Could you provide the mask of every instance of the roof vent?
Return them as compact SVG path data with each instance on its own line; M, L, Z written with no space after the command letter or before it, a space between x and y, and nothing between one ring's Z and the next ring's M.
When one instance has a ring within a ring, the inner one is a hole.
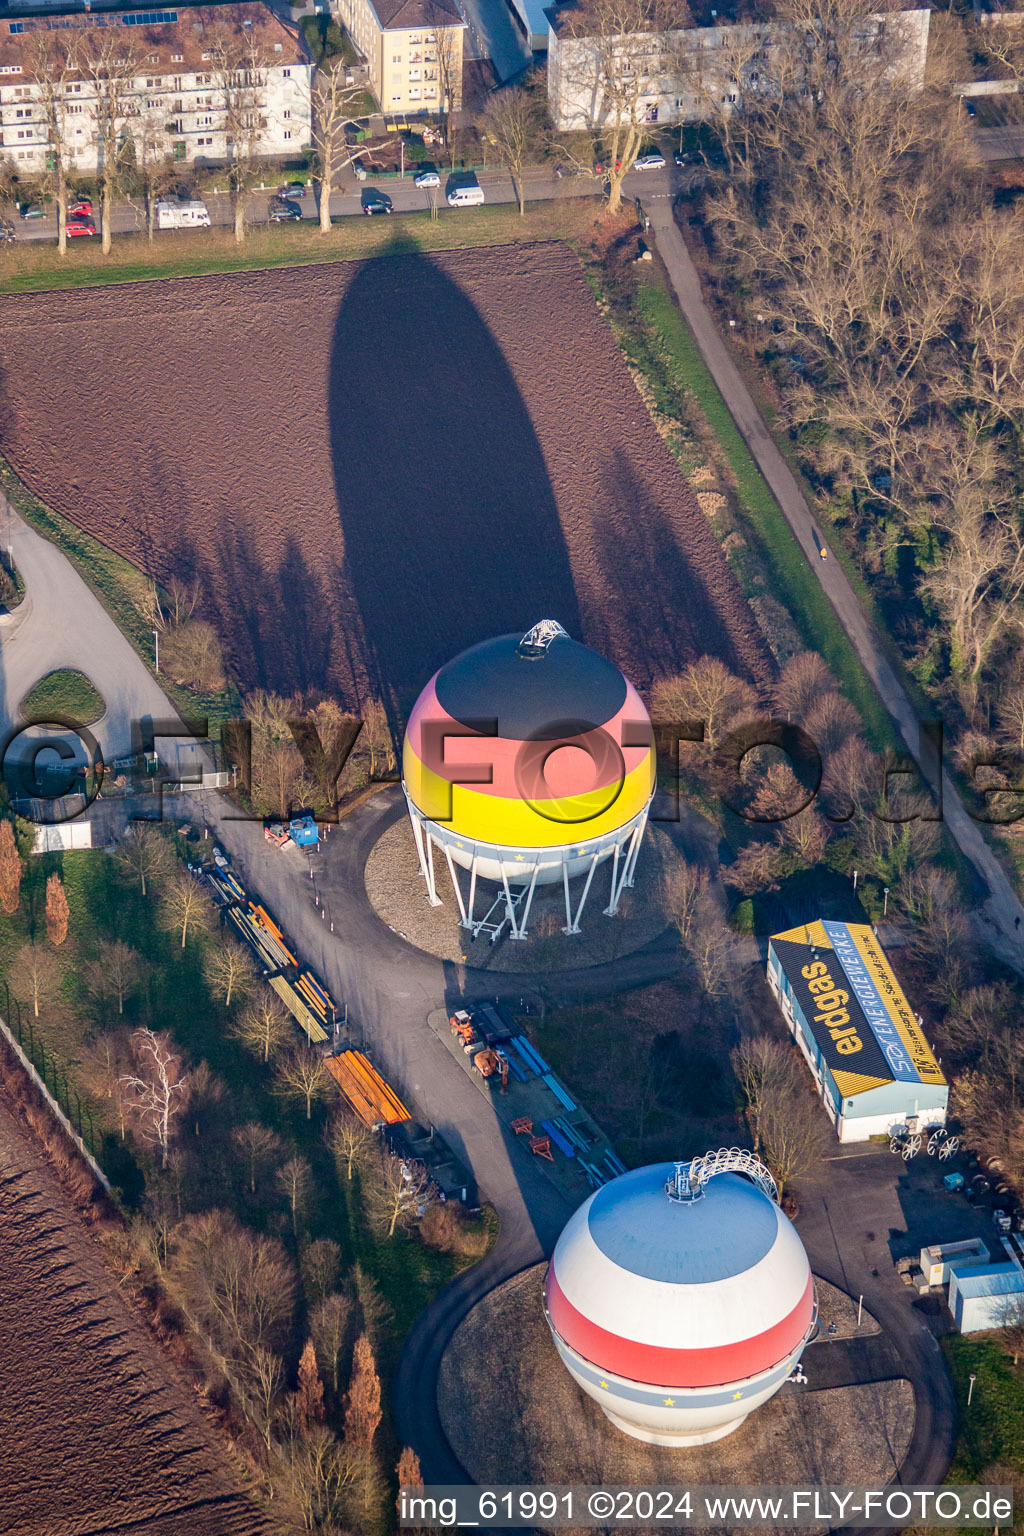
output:
M554 619L545 619L540 621L524 634L517 648L519 655L526 659L539 659L544 657L553 641L559 637L569 637L563 627Z

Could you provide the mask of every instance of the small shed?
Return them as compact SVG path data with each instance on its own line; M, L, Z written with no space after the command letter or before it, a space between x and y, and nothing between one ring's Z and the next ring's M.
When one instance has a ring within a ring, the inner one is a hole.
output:
M961 1269L955 1262L950 1271L949 1305L955 1323L962 1334L1002 1327L1024 1315L1024 1273L1016 1263L1004 1261L981 1266L969 1265Z
M980 1237L951 1243L930 1245L921 1249L919 1261L924 1283L930 1286L941 1286L949 1283L951 1267L955 1264L964 1271L969 1267L988 1265L991 1259L989 1249Z

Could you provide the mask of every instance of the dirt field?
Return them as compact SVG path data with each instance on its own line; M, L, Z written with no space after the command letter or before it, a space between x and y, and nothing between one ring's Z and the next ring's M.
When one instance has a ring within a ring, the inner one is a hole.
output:
M798 1394L783 1392L754 1412L736 1432L711 1445L683 1449L649 1446L620 1432L573 1382L554 1349L542 1311L544 1265L518 1275L483 1299L458 1328L443 1358L438 1395L441 1418L456 1455L478 1483L672 1486L886 1484L894 1478L909 1445L914 1423L913 1392L909 1381L895 1380ZM831 1293L825 1315L842 1318L850 1303L819 1279L818 1294Z
M560 242L429 255L399 254L370 261L8 297L0 346L0 447L36 494L81 526L156 574L198 572L236 672L246 686L330 688L352 703L368 683L406 709L430 673L461 647L550 615L623 666L639 686L709 650L745 674L767 675L769 654L695 498L655 430L572 253Z
M177 1379L140 1321L132 1315L108 1274L93 1241L30 1137L0 1104L0 1442L0 1532L21 1536L179 1536L269 1536L270 1527L234 1480L184 1381Z

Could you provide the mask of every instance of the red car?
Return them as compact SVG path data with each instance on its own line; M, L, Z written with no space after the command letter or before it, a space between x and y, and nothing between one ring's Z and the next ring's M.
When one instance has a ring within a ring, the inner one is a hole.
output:
M93 205L91 200L87 197L82 197L68 204L67 214L69 218L82 215L91 217L93 213Z
M91 218L79 215L73 217L69 215L66 224L66 233L68 237L81 236L96 236L95 224Z

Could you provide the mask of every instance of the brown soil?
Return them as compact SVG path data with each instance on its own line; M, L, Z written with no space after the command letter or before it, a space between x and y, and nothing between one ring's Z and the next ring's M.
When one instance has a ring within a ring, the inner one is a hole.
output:
M737 1431L712 1445L683 1449L649 1446L620 1432L574 1383L555 1352L542 1312L544 1264L518 1275L483 1299L457 1329L442 1361L437 1395L442 1422L458 1458L477 1483L560 1485L576 1483L607 1486L846 1485L883 1486L895 1477L913 1434L913 1387L903 1379L804 1393L783 1391L753 1413ZM841 1315L849 1301L818 1278L819 1297L828 1294L829 1315Z
M0 1103L0 1398L3 1402L0 1442L0 1532L26 1536L169 1536L266 1536L270 1527L233 1478L197 1404L118 1291L93 1241L34 1140Z
M433 669L471 642L551 616L615 660L641 687L708 650L745 675L767 680L771 659L712 531L654 426L571 251L554 242L429 255L404 253L374 260L7 297L0 351L0 448L42 500L153 574L196 571L238 677L248 686L333 689L353 704L369 685L407 708Z

